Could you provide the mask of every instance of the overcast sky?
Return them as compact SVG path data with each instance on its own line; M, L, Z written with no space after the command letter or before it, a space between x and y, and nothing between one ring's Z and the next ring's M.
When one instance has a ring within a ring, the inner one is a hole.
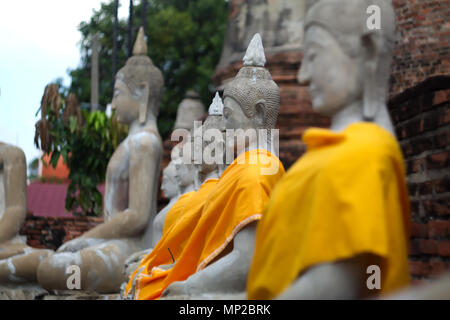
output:
M100 2L107 2L111 0L30 0L12 1L0 0L0 140L18 146L24 150L28 163L41 153L33 146L34 130L34 125L38 118L34 116L39 107L41 98L46 85L59 77L63 77L65 85L70 85L70 80L67 74L67 69L77 67L80 61L80 51L78 43L82 39L77 27L80 22L89 20L93 9L100 9ZM120 0L119 18L128 16L128 1Z

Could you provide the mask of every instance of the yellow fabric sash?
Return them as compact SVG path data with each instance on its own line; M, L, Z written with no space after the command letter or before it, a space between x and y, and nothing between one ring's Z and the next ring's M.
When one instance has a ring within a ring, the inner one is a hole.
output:
M195 194L195 191L191 191L181 195L172 207L167 214L165 218L164 223L162 234L165 234L180 217L185 207L185 206L189 201L190 197L194 194Z
M152 279L152 270L157 267L163 265L169 265L173 263L171 253L176 261L185 245L196 225L201 215L203 207L209 195L218 181L218 179L209 179L201 185L199 190L180 200L187 202L183 205L184 211L177 213L172 213L173 207L168 214L169 218L169 225L164 224L167 228L163 233L161 238L155 247L141 262L139 266L134 272L130 278L125 291L125 296L129 295L134 283L136 289L144 286L147 282L156 280L154 276Z
M283 166L277 157L264 150L253 150L242 154L233 161L223 173L214 189L208 197L201 216L187 243L172 269L168 270L154 269L153 278L137 289L137 299L157 299L170 284L176 281L182 281L203 268L222 252L240 230L248 224L261 218L262 211L269 198L272 189L284 173ZM275 163L276 170L271 172L268 168L273 168ZM273 174L261 174L269 172Z
M257 229L255 252L250 271L247 287L248 299L271 299L276 297L289 287L306 269L315 265L349 258L362 253L371 253L382 258L381 275L381 293L390 292L408 284L410 280L407 260L410 216L408 195L406 187L403 158L396 139L387 131L377 125L369 123L354 123L338 134L326 129L308 129L302 138L307 145L307 152L293 165L274 190Z

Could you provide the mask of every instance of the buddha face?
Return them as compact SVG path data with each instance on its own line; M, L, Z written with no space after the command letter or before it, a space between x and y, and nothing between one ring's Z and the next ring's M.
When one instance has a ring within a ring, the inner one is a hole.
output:
M193 162L193 155L191 141L187 141L185 145L178 145L173 148L181 148L180 153L175 159L171 159L174 164L177 172L178 181L180 188L186 188L194 183L195 169ZM191 147L191 158L190 160L191 164L184 163L184 159L183 152L185 149L189 150ZM179 152L175 151L175 154Z
M176 197L179 193L179 178L177 172L177 171L173 162L170 162L167 167L163 170L161 189L162 189L166 197L171 198Z
M225 129L241 129L245 131L249 129L255 129L258 127L253 120L247 117L240 106L238 102L234 99L229 97L225 97L224 102L223 118L224 124ZM234 139L226 139L227 148L233 149L235 153L240 153L237 149L238 145L238 138L235 133ZM255 139L257 135L248 135L245 141L245 148L251 143L250 139Z
M225 146L222 144L225 140L223 134L225 128L223 118L223 116L210 115L205 121L202 127L203 137L202 144L194 145L195 152L199 152L203 155L202 160L202 164L196 164L198 172L204 175L208 174L218 169L218 165L222 164L223 160L223 156L219 158L221 162L214 161L214 163L205 159L205 153L214 158L215 161L216 153L222 151L223 154L225 154ZM201 151L197 149L202 148Z
M121 79L119 73L114 86L114 96L111 105L112 110L116 110L115 114L118 122L126 124L130 124L139 118L139 113L140 101L135 98L132 93L128 87Z
M319 26L313 25L306 30L304 45L304 56L300 70L298 80L301 84L309 86L309 91L312 98L312 106L315 111L328 116L332 116L344 107L361 98L363 93L363 80L362 55L358 55L351 57L344 51L334 37L325 29Z
M245 130L257 127L257 123L251 119L246 116L239 104L236 100L230 97L225 97L224 102L223 118L224 122L224 127L227 129L241 129ZM257 111L255 117L258 117L259 113Z

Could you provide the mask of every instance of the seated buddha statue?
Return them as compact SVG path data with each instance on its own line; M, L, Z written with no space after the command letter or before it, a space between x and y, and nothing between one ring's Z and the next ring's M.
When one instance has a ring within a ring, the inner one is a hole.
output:
M386 106L390 68L395 40L395 15L391 2L383 0L319 0L309 9L305 22L304 55L298 78L301 84L308 85L314 111L331 117L331 129L310 128L302 136L308 150L289 170L273 192L257 231L255 250L248 281L247 294L249 299L359 299L392 293L408 285L410 280L408 264L408 239L410 214L404 162ZM367 22L369 17L366 12L369 4L380 7L381 29L369 30Z
M98 225L81 236L62 245L53 256L43 261L39 266L37 275L40 284L45 288L51 290L66 290L67 268L72 265L79 266L81 273L81 289L103 293L119 292L121 283L125 280L123 273L124 262L132 254L147 248L152 238L152 224L157 211L157 198L162 152L162 142L157 127L157 119L164 81L161 71L155 66L147 55L147 49L142 28L140 28L133 50L133 56L128 59L124 67L118 71L115 81L112 106L118 121L129 126L129 134L114 152L107 166L104 202L104 222Z
M134 270L137 268L141 260L150 253L161 238L164 231L168 229L180 212L189 198L194 192L194 174L196 174L193 166L186 166L178 161L178 151L174 150L171 161L163 171L161 188L166 196L170 199L168 204L157 214L153 222L152 242L149 248L135 253L126 259L124 267L124 273L127 279L129 279ZM176 145L173 149L180 149L181 145ZM169 219L166 219L169 212Z
M0 285L31 284L37 284L36 271L40 262L45 258L51 255L54 251L42 249L35 249L26 245L26 240L19 236L19 232L25 220L27 209L27 170L25 154L22 150L14 146L0 142Z
M162 296L166 299L182 296L192 299L213 298L223 295L244 293L253 250L257 222L261 219L264 207L268 201L272 190L284 173L283 166L275 153L271 152L270 139L259 139L260 136L270 135L277 121L280 98L279 90L268 70L264 68L265 56L260 34L256 34L251 41L244 57L244 64L234 79L225 86L223 118L226 135L226 158L230 149L234 154L205 204L201 217L167 279Z
M195 162L196 152L202 152L204 148L212 144L218 145L216 149L221 149L220 145L223 141L223 128L221 100L218 94L209 109L209 115L202 126L197 129L201 132L215 129L219 139L212 142L208 140L201 140L196 145L195 139L196 134L193 130L184 143L178 145L181 149L173 151L172 158L175 154L179 155L173 162L178 170L182 168L195 168L197 176L196 180L199 181L199 188L184 199L183 203L178 204L179 200L166 215L161 238L154 248L142 261L130 278L124 295L125 299L154 299L159 297L163 289L167 286L167 282L171 280L172 271L198 222L202 215L203 207L211 192L217 183L223 167L220 163ZM174 211L175 206L181 209ZM200 150L195 147L200 145Z

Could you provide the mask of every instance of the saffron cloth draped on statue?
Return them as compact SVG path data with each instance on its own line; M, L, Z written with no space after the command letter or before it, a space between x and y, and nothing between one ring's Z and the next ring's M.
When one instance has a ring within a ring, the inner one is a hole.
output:
M145 285L147 282L154 281L158 278L164 275L167 271L157 267L164 265L169 265L173 263L173 259L177 260L190 235L194 229L201 215L203 207L209 195L218 181L217 179L209 179L202 184L198 191L193 192L182 199L180 198L167 215L170 221L165 221L162 237L155 247L141 262L130 278L125 291L125 296L132 294L136 295L138 289ZM180 212L171 212L176 209L177 211L184 206L184 209ZM180 200L187 203L182 203L175 207ZM131 292L133 287L136 289Z
M170 284L176 281L183 281L196 272L204 268L222 252L240 230L250 223L260 219L264 208L270 196L272 190L284 173L284 169L279 159L266 150L252 150L238 156L227 168L222 175L205 203L201 217L191 235L181 254L172 269L165 271L159 270L153 274L155 280L150 279L136 288L136 299L157 299ZM268 170L268 168L274 168L274 163L277 170Z
M185 193L179 197L175 204L172 207L167 214L165 218L164 223L162 234L163 234L167 233L170 229L176 222L181 216L184 210L187 203L189 203L190 198L194 193L195 195L195 191L191 191L186 193Z
M362 253L370 253L382 258L381 275L381 294L400 288L408 284L410 280L407 260L410 213L403 158L396 139L387 131L377 125L369 123L354 123L339 133L324 129L311 128L304 133L303 139L307 146L307 151L286 174L275 189L257 229L255 253L252 262L247 287L248 299L271 299L276 297L289 287L305 270L315 265L349 258Z

